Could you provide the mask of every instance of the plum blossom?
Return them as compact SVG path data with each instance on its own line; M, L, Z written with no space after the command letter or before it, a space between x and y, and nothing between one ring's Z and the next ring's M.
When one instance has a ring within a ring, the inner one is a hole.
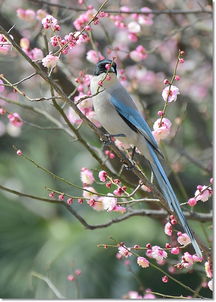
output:
M112 194L108 193L108 196L104 197L101 197L100 200L101 200L103 204L104 210L108 210L106 211L109 212L111 211L116 207L117 203L117 198L115 198Z
M4 90L5 88L4 83L0 78L0 92L1 94Z
M128 27L128 31L131 33L136 33L140 32L141 28L139 24L137 22L133 21L129 23L127 27Z
M180 267L188 268L192 267L195 262L202 262L202 258L199 257L194 254L194 255L189 254L191 253L185 252L181 259Z
M180 250L179 247L173 247L171 250L171 254L174 254L175 255L179 254Z
M162 92L162 96L165 102L167 101L170 102L175 102L177 99L177 95L180 94L179 88L175 87L177 86L170 85L172 86L168 86L164 88Z
M91 110L92 111L88 111L86 114L86 116L97 128L101 127L101 126L100 122L96 119L96 115L95 111Z
M210 187L208 187L204 185L205 186L198 186L199 188L197 191L196 189L195 196L196 201L202 200L200 201L206 202L212 195L212 188Z
M154 131L152 131L152 133L157 142L160 142L160 140L166 139L170 134L172 124L170 120L166 118L162 118L162 122L161 123L161 119L157 119L154 124L153 127Z
M141 45L138 45L135 50L131 51L130 53L130 57L133 61L138 62L139 62L147 58L148 55L145 48Z
M144 25L152 25L153 23L153 14L151 14L152 9L151 11L151 9L147 7L143 7L142 9L141 7L141 12L149 12L149 14L145 14L141 15L141 13L138 17L138 20L139 24Z
M132 253L130 252L130 248L125 248L127 247L120 246L118 249L118 253L122 256L126 258L129 258L127 257L132 256Z
M87 186L85 186L85 190L83 190L83 197L86 199L91 199L98 200L98 196L96 191L93 187ZM89 191L86 191L87 190Z
M99 61L105 58L103 57L105 56L101 56L103 55L99 52L94 51L96 50L89 50L87 53L86 59L90 62L94 64L95 64Z
M16 127L21 127L23 124L23 122L21 118L18 113L11 113L13 114L8 114L8 118L11 124Z
M208 282L208 286L211 291L213 291L213 279Z
M67 116L70 122L75 125L79 126L81 125L83 121L79 116L74 110L72 107L69 107L67 114Z
M212 278L213 277L212 268L209 260L207 261L206 261L204 265L206 274L208 278Z
M122 213L122 214L126 212L126 208L119 205L117 205L111 210L114 212L118 212Z
M172 224L169 222L168 221L165 225L164 230L165 234L169 236L173 235L172 234Z
M42 50L38 48L33 48L35 49L30 50L30 43L29 39L25 38L22 38L20 41L20 46L22 49L28 56L29 57L33 60L41 60L43 58L43 54Z
M36 15L34 11L30 9L25 9L27 10L20 8L19 9L18 8L16 12L17 12L18 19L19 18L25 21L31 22L35 20L35 17Z
M194 198L190 198L187 203L188 205L192 207L196 205L197 204L197 200Z
M80 173L81 180L84 186L93 184L95 180L93 175L92 171L87 168L82 168L81 171L81 175Z
M58 20L51 15L45 15L47 16L43 18L41 22L44 29L50 29L50 28L54 31L58 31L60 30L60 26L58 24Z
M98 176L100 180L100 181L105 182L107 179L107 172L103 170L99 172Z
M156 297L151 291L151 289L146 289L145 294L143 297L143 299L156 299Z
M40 20L40 21L48 15L46 11L42 9L38 9L40 10L37 10L36 15L36 19Z
M138 292L134 291L129 291L125 297L122 298L131 299L142 299L143 297L141 295L140 296Z
M0 34L0 54L6 55L9 51L11 49L11 45L9 41L8 42L4 35Z
M163 261L166 257L167 259L167 252L160 247L158 246L152 246L152 248L148 250L147 251L147 255L148 257L156 259L156 261L162 262L160 261Z
M181 246L182 245L185 246L189 244L190 242L191 244L191 241L189 237L186 233L181 234L183 233L181 233L178 237L177 240Z
M138 257L137 260L137 264L142 267L145 268L149 267L149 261L144 257Z
M45 67L50 68L54 68L57 64L58 60L59 62L59 57L57 56L55 56L51 54L48 55L42 59L42 65Z
M73 23L73 24L77 31L78 30L82 30L82 29L86 24L87 23L91 20L96 13L96 10L94 9L90 9L88 10L84 13L79 16Z
M42 50L38 48L33 48L30 52L30 53L29 55L32 60L42 60L43 56L44 56Z

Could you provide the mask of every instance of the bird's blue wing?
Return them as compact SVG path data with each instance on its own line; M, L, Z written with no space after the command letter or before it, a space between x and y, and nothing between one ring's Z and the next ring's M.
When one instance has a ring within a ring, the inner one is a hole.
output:
M115 96L111 93L110 101L115 107L117 111L120 115L137 129L155 149L160 153L157 143L154 138L153 136L150 128L144 119L138 111L134 106L128 106L128 104L124 102L120 99L119 95ZM130 102L133 102L132 98Z

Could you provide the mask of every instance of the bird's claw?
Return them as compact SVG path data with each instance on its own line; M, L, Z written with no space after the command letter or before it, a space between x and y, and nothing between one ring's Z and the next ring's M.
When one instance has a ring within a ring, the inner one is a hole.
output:
M123 134L111 134L105 133L103 138L101 140L105 145L109 145L113 142L113 138L118 137L124 137L127 135Z

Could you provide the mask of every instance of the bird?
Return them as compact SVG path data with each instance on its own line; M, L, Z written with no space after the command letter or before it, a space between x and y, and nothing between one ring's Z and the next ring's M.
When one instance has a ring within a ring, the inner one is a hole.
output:
M133 100L125 88L118 79L117 74L117 66L114 60L104 59L97 62L94 74L91 79L90 87L95 114L96 118L111 137L117 137L123 143L134 146L134 148L138 148L141 153L149 162L153 173L157 181L159 187L165 199L169 206L170 210L176 214L183 228L189 237L197 256L202 257L202 252L193 234L183 213L178 200L161 163L162 154L149 126L135 104Z

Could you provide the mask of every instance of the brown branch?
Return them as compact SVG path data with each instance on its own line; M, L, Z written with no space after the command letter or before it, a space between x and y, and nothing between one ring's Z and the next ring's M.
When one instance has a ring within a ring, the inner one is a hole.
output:
M112 14L129 14L127 15L134 14L140 14L147 15L152 14L156 15L165 14L198 14L205 13L210 14L214 13L210 10L201 9L199 10L153 10L149 13L150 12L142 12L139 10L125 12L118 10L104 10L104 12ZM86 8L77 7L60 4L55 3L51 3L47 1L41 0L30 0L28 1L33 2L39 4L46 4L46 5L60 8L74 11L81 12L85 12L86 10Z
M32 195L24 193L8 188L4 186L0 185L0 189L11 193L16 195L33 199L46 202L55 204L59 204L65 207L86 229L95 230L93 229L105 228L111 226L112 224L121 222L128 219L129 218L135 216L143 216L150 217L156 219L163 219L167 217L167 212L162 209L160 210L145 209L139 210L131 210L127 213L117 218L115 218L108 222L103 224L93 225L87 223L85 219L81 216L69 205L65 202L58 200L45 198ZM207 222L212 221L213 216L211 212L209 213L198 213L184 212L185 217L192 220L203 222Z

